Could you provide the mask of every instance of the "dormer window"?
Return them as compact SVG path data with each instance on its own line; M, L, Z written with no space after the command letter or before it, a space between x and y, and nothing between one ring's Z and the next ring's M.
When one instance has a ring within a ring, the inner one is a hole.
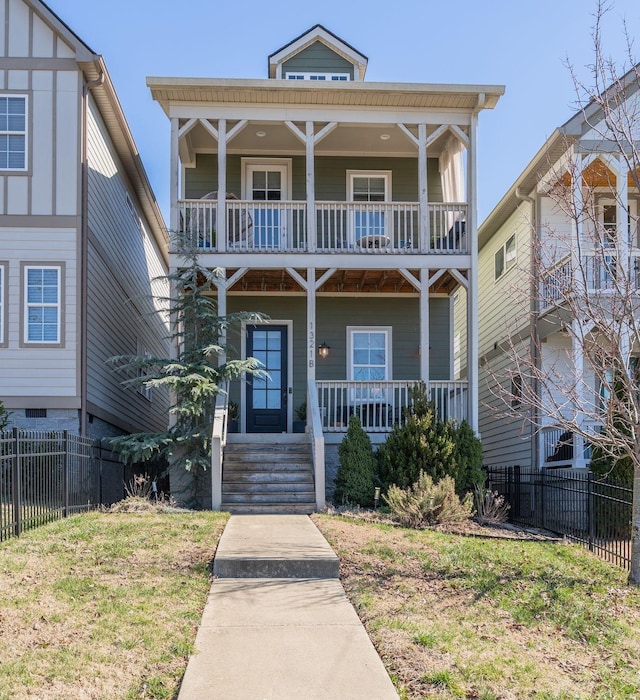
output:
M297 73L290 72L286 74L286 80L301 80L324 81L350 81L350 75L343 73L303 73L305 72Z

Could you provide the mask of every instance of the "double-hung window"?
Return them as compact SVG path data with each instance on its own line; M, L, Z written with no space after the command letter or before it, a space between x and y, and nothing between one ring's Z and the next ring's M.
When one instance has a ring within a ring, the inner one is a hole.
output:
M498 250L495 254L494 259L494 274L495 280L499 279L504 273L516 264L517 257L516 242L516 237L514 233L507 240Z
M391 187L391 171L347 171L348 178L347 187L349 200L354 203L351 226L353 242L364 247L385 247L390 243L391 233L391 222L385 211L385 203L390 201Z
M62 343L61 324L62 277L62 267L58 265L37 266L25 265L24 270L24 312L25 316L24 331L24 344L51 344L58 345Z
M0 95L0 170L26 170L27 166L27 96Z

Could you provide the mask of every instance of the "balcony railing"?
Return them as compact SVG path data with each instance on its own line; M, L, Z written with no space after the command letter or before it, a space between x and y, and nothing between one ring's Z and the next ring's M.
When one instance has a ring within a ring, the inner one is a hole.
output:
M361 254L410 253L467 253L466 224L468 205L464 203L436 203L428 205L428 234L420 231L420 205L413 202L315 202L316 246L309 245L307 203L302 201L257 201L227 200L226 207L227 250L233 252L309 252L313 250L325 253L347 252ZM187 236L191 243L211 252L218 251L221 247L217 235L217 200L191 200L178 201L180 228Z
M584 288L584 293L591 294L616 289L616 278L619 268L619 263L616 255L602 255L588 254L581 257L580 269L572 272L572 266L570 257L566 257L542 273L540 285L540 304L543 311L555 305L562 304L568 295ZM629 279L631 289L640 290L640 252L635 251L630 254Z
M405 423L405 411L410 405L410 390L417 383L413 381L384 381L374 382L352 381L317 381L320 412L324 432L345 432L351 415L357 415L367 432L390 432L394 425ZM431 381L428 386L430 397L434 402L439 415L445 420L452 419L460 422L467 417L468 393L468 383L464 381Z

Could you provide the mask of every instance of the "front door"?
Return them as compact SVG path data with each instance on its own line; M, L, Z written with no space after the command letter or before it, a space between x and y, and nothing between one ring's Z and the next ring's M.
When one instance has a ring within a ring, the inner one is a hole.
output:
M288 374L287 370L288 344L288 329L286 325L247 325L247 336L246 351L247 357L254 357L262 363L266 376L248 375L246 410L246 430L251 433L278 433L287 431Z

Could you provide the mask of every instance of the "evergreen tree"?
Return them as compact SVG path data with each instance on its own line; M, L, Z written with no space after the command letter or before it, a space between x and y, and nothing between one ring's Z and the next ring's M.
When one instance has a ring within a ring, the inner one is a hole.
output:
M351 415L347 432L339 447L340 464L336 478L336 486L334 498L336 503L341 504L359 505L365 507L372 506L374 499L374 490L377 484L376 474L377 468L377 462L369 437L362 427L358 416Z
M185 263L166 277L173 292L166 301L169 307L173 331L169 337L173 345L177 348L176 357L120 356L110 359L118 370L135 374L134 378L127 380L123 384L166 390L170 392L172 424L165 431L137 433L112 439L112 446L128 462L143 462L158 458L166 459L174 469L180 467L193 472L209 469L211 459L210 444L216 398L228 380L236 379L246 372L260 372L259 364L253 357L245 360L230 359L218 366L219 355L226 351L220 340L223 332L242 321L256 322L264 318L257 313L243 313L218 317L216 302L209 295L218 271L205 268L198 264L199 248L177 238L175 243Z

